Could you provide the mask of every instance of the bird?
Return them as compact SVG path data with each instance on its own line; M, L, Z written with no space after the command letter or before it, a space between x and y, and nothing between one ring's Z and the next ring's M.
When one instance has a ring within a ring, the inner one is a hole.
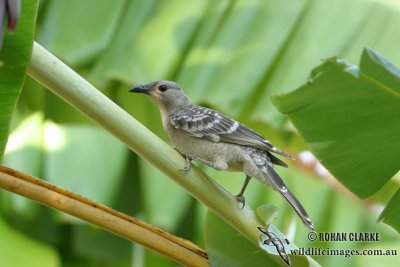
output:
M148 96L159 108L163 127L175 148L185 159L185 166L180 170L187 173L191 167L191 161L194 160L217 170L228 171L239 171L244 172L246 176L241 190L235 197L244 207L245 203L244 193L252 177L269 186L282 195L298 215L301 220L310 230L314 231L313 223L303 206L286 186L281 178L274 169L273 165L287 167L286 163L273 154L275 154L294 159L292 156L280 150L258 133L242 124L212 109L192 104L182 88L176 83L172 81L161 80L135 86L128 91L135 93L142 93Z

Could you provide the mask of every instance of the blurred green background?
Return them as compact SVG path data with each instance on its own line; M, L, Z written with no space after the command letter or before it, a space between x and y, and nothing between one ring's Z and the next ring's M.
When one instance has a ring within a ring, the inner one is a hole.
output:
M134 84L162 79L175 80L183 87L194 103L211 107L237 119L261 133L280 148L297 156L308 148L288 121L271 103L270 96L291 91L305 83L312 68L319 64L321 59L335 55L357 64L363 48L367 46L375 49L400 67L400 3L388 0L282 0L219 1L147 0L40 1L35 39L167 142L157 108L144 97L127 93ZM205 208L163 174L128 150L116 139L28 77L14 113L4 163L155 225L204 247ZM7 192L0 191L0 266L176 266L173 262L137 245L80 221ZM398 180L393 180L374 196L362 201L323 171L318 163L305 152L287 169L277 168L286 183L305 206L319 231L330 232L380 232L382 241L378 243L312 243L307 240L307 231L285 201L277 193L252 180L246 193L247 203L254 208L270 202L280 208L280 215L274 224L295 241L296 245L345 249L374 248L398 249L400 245L398 234L387 225L375 222L379 213L398 187ZM396 266L399 257L313 257L324 266ZM243 174L219 172L199 166L234 195L239 191L244 178Z

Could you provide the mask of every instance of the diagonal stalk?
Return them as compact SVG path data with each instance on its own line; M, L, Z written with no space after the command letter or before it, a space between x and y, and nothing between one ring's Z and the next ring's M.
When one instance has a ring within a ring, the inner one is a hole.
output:
M207 255L203 250L189 241L182 239L143 222L137 219L116 211L110 208L58 187L45 181L28 175L10 168L0 165L0 188L10 191L36 201L47 206L55 208L61 211L94 224L127 239L141 244L181 264L192 266L209 266Z

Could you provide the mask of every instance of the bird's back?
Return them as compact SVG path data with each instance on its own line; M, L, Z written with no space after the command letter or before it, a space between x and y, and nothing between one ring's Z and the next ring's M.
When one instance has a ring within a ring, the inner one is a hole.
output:
M234 120L227 117L216 111L204 107L193 105L180 108L169 114L169 121L172 127L190 136L202 139L206 139L214 142L218 142L236 144L256 148L271 153L276 153L291 158L290 155L278 149L262 136L253 130Z

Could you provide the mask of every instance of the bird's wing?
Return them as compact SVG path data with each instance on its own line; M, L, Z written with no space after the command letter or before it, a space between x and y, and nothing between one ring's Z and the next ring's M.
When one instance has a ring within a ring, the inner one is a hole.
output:
M198 138L202 138L217 142L233 143L256 148L269 152L273 152L287 157L292 158L290 155L280 150L273 145L259 134L238 122L223 115L216 111L200 106L191 105L186 107L181 108L171 113L169 117L172 127L183 131L187 134ZM283 164L275 163L281 165Z

